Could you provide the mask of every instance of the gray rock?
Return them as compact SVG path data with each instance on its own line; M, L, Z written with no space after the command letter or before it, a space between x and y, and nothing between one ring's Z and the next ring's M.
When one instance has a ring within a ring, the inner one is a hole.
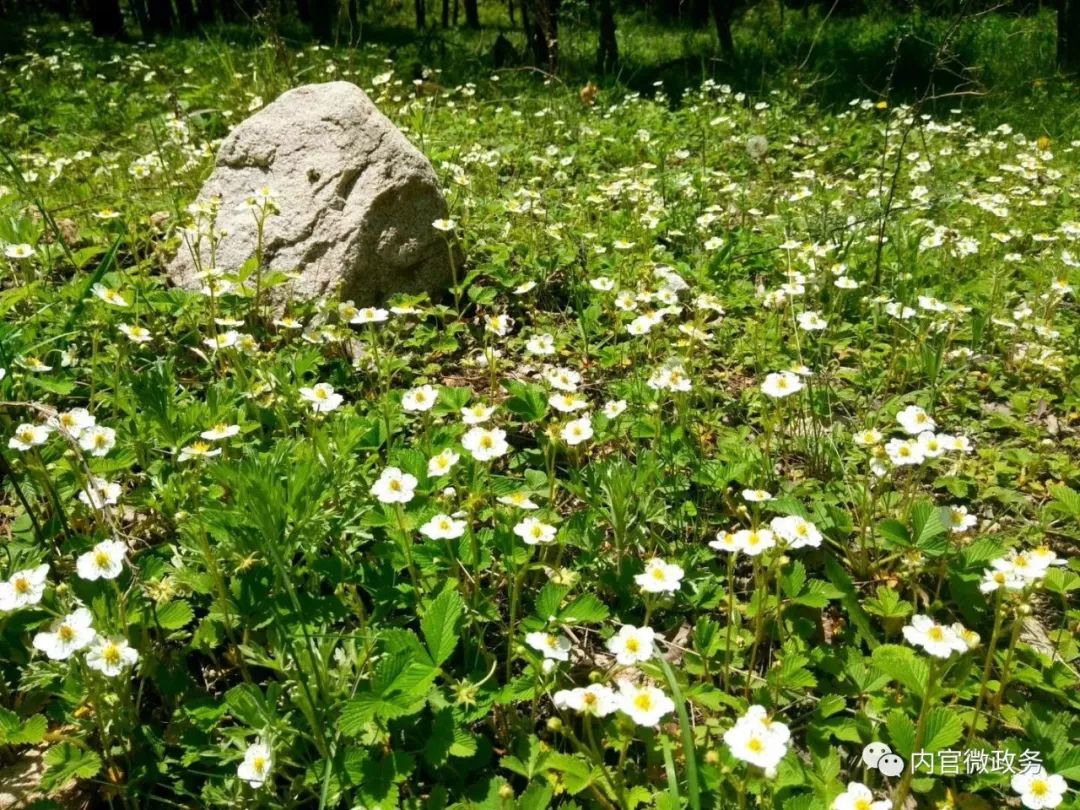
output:
M217 246L215 266L227 272L234 271L255 255L257 240L255 217L242 204L257 189L268 186L281 213L267 218L264 233L264 266L270 270L299 273L299 278L274 290L275 301L331 295L340 288L340 296L362 305L374 303L388 293L434 291L452 284L452 271L446 239L431 223L447 216L447 208L431 164L375 106L362 89L345 81L302 86L287 92L235 128L222 143L213 172L198 195L198 201L222 200L216 226L226 233ZM210 267L209 247L203 244L198 266L190 246L184 244L167 269L169 277L181 287L193 288L204 284L196 276L198 267Z

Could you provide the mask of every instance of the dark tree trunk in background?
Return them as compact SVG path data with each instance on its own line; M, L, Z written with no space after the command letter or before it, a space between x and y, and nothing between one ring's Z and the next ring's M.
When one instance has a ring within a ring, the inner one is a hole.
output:
M311 13L309 0L297 0L297 14L299 19L302 23L309 24L311 23Z
M198 29L198 21L192 0L176 0L177 19L179 28L186 33L190 33Z
M124 37L123 20L122 14L118 0L97 0L87 6L92 27L93 35L97 37L110 37L120 39Z
M1057 32L1057 59L1060 67L1071 72L1080 71L1080 0L1057 0L1058 11Z
M450 23L450 0L442 0L441 17L441 24L444 29L448 28Z
M722 52L727 57L733 57L735 52L731 26L731 22L734 10L734 0L710 0L711 7Z
M309 6L310 21L313 37L322 42L328 42L332 39L333 31L333 26L337 16L338 8L338 0L312 0Z
M149 0L148 5L148 12L149 24L152 31L157 34L167 34L171 32L172 28L172 5L170 0Z
M599 0L600 23L599 28L599 39L597 59L597 70L601 73L606 73L615 69L618 63L618 50L616 34L616 26L612 4L612 0Z
M200 26L210 25L214 23L216 19L214 0L197 0L197 17Z
M415 0L415 8L416 22L418 30L422 30L426 29L426 15L425 0Z
M478 8L478 0L463 0L464 10L465 14L466 26L472 29L480 29L480 22ZM511 22L513 24L514 20L513 5L513 0L509 0L509 6Z
M522 0L522 18L535 66L541 67L554 75L558 66L558 19L561 0Z

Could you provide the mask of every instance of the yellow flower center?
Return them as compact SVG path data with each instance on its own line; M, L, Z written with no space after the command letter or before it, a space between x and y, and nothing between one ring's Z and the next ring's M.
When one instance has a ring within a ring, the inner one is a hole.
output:
M102 657L105 662L111 666L118 666L121 662L121 656L119 648L116 644L109 643L102 651Z
M61 641L67 643L72 641L75 636L75 630L68 625L64 624L58 629L57 634Z
M637 638L631 637L627 639L625 645L626 649L630 652L638 652L640 648L640 644Z
M747 744L747 748L754 753L761 753L765 747L763 743L757 736L750 738Z
M1049 787L1047 782L1038 778L1032 782L1030 790L1032 794L1038 797L1043 797L1049 793Z
M110 558L107 552L100 550L95 552L94 561L98 568L107 568L110 562Z
M944 636L943 630L939 627L934 626L928 632L928 636L931 640L936 641L943 641Z
M653 706L653 701L651 695L647 692L639 692L635 697L633 703L636 708L643 711L650 711Z
M23 595L29 593L31 590L30 582L24 577L19 576L14 581L14 589L17 594Z

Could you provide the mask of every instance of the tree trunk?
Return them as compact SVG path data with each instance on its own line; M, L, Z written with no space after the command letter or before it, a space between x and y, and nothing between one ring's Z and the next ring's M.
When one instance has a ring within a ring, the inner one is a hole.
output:
M418 30L422 31L426 29L426 17L425 0L415 0L415 8L416 22Z
M186 33L190 33L194 31L198 28L198 21L192 0L176 0L177 19L179 28Z
M311 8L309 0L297 0L297 15L299 20L303 23L310 24L312 20Z
M1057 43L1057 54L1059 67L1071 72L1080 71L1080 0L1058 0Z
M97 37L109 37L117 39L124 39L123 17L118 0L98 0L88 5L93 35Z
M197 0L197 18L200 26L210 25L214 23L216 18L214 0Z
M711 7L722 52L725 57L732 58L735 54L731 25L731 21L733 13L733 0L710 0Z
M522 19L532 52L535 66L544 68L553 75L558 68L558 17L561 0L522 0Z
M332 39L334 23L337 17L338 7L338 0L312 0L309 7L309 13L312 35L321 42L328 42Z
M612 71L616 68L618 61L618 50L616 34L616 27L611 0L599 0L600 19L598 52L597 57L597 71L602 74Z
M154 33L161 34L167 34L171 32L172 28L172 6L170 0L149 0L148 5L148 16L150 28Z
M450 21L450 0L442 0L441 17L441 26L445 29L449 27Z
M463 0L466 26L471 29L480 29L480 22L478 10L478 0ZM513 25L513 0L509 0L511 23Z

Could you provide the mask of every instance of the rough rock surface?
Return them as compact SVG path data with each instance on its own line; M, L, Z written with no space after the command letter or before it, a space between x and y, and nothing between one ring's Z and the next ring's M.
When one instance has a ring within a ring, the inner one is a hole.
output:
M340 287L342 297L361 305L373 303L390 292L434 291L452 284L450 257L444 234L432 227L433 220L447 217L447 209L431 164L376 107L360 88L344 81L295 87L235 128L222 143L213 172L199 193L199 201L222 198L216 226L227 233L217 245L216 268L233 272L255 255L257 235L254 215L242 205L256 189L269 187L281 214L267 218L264 235L264 263L271 270L300 273L298 279L275 291L275 299L329 295ZM172 281L186 288L201 286L192 249L183 244L167 270ZM208 246L202 246L202 269L210 266Z

